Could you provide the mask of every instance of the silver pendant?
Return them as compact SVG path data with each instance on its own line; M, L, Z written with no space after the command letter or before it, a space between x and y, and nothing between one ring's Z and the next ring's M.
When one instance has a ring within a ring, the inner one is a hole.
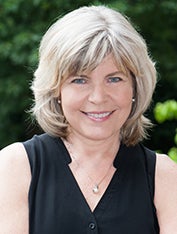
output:
M92 188L93 193L97 194L99 191L99 186L98 185L94 185L93 190Z

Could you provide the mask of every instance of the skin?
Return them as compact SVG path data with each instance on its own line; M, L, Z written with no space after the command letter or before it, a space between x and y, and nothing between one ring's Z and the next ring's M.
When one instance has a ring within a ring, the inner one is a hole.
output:
M133 93L131 77L125 75L119 72L113 61L111 56L108 56L98 67L89 74L82 74L82 79L77 79L70 77L64 83L61 90L61 98L63 110L70 125L70 134L68 140L74 147L74 152L77 152L77 156L79 163L89 175L94 175L92 181L99 181L109 169L109 172L100 188L101 192L96 195L92 193L90 188L86 187L90 182L87 175L81 170L78 170L78 166L72 160L70 167L91 209L93 211L102 196L114 173L115 169L112 165L115 155L119 146L119 133L121 127L128 117L131 110ZM15 143L3 149L0 154L0 232L4 234L28 234L28 193L31 179L31 175L29 163L24 147L21 143ZM158 218L160 226L160 234L176 234L177 226L177 165L164 155L157 155L156 171L155 178L155 194L154 201L157 211ZM101 170L98 170L98 165Z
M157 214L160 228L160 234L176 234L177 232L177 164L172 161L168 156L164 155L157 155L156 171L155 182L155 193L154 202L157 210Z
M0 233L7 234L28 234L28 194L31 177L30 168L26 153L21 143L14 143L0 151Z
M61 89L61 99L63 111L66 118L69 123L71 132L72 138L77 138L88 141L92 141L92 145L96 141L100 141L105 142L109 139L114 142L119 138L120 129L127 119L130 113L132 106L132 99L133 93L132 82L132 78L122 73L117 67L111 55L108 55L97 68L88 74L84 73L73 77L69 77L64 83Z

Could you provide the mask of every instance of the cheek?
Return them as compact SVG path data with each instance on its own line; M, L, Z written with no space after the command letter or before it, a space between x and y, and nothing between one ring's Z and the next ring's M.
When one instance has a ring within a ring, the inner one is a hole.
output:
M117 101L120 106L126 106L124 107L128 106L126 107L130 106L131 108L132 103L133 91L131 87L128 88L128 87L125 89L120 90L122 89L120 89L116 98L117 98Z
M81 104L81 95L77 94L79 93L73 92L73 90L68 88L65 88L61 90L61 99L62 107L64 114L67 113L71 112L74 110L80 109L79 108Z
M63 112L66 118L69 108L70 110L70 103L72 107L72 105L71 101L72 101L70 93L68 89L66 88L62 88L61 91L61 95L60 93L61 97L61 103Z

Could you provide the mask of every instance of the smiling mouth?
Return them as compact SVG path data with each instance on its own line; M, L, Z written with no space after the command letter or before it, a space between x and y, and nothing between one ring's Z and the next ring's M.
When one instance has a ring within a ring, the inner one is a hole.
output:
M105 120L115 111L110 111L112 112L81 112L83 113L89 117L90 118L94 120Z

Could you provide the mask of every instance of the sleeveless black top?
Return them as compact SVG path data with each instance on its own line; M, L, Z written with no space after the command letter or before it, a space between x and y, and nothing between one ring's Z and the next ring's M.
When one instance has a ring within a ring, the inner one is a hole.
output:
M72 161L61 139L52 137L46 134L43 134L39 136L35 136L30 140L23 143L28 155L31 168L32 176L31 184L29 194L29 233L32 234L120 234L159 234L159 227L153 202L154 190L154 182L155 164L156 160L155 153L151 151L139 144L133 147L128 147L121 145L114 162L114 165L117 169L106 191L93 212L90 209L68 165Z

